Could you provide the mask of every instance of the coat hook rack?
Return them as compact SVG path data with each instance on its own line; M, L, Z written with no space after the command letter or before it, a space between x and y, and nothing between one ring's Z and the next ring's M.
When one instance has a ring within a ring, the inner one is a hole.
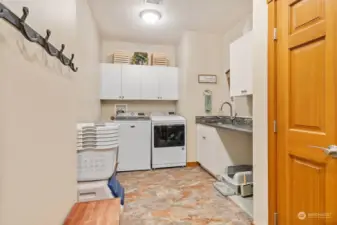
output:
M59 50L50 43L49 44L49 39L51 35L51 30L46 30L46 35L47 36L43 37L32 28L25 22L29 15L29 8L23 6L23 16L19 17L6 7L4 4L0 3L0 19L4 19L6 21L14 27L29 41L37 44L41 46L50 56L55 57L59 59L63 65L70 67L72 71L77 72L79 67L75 67L73 61L75 56L76 55L72 54L70 59L63 54L65 47L64 43L61 45L61 49Z

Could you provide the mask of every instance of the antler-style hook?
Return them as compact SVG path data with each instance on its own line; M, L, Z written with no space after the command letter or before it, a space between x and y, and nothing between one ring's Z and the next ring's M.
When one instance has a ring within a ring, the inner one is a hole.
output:
M21 22L25 22L25 21L29 14L29 8L27 7L23 7L23 14L20 20Z
M49 45L48 41L51 35L51 31L49 29L47 30L46 31L46 37L44 39L44 46L48 54L52 56L56 56L58 55L58 51L57 50L54 52L53 53L50 47L50 43Z

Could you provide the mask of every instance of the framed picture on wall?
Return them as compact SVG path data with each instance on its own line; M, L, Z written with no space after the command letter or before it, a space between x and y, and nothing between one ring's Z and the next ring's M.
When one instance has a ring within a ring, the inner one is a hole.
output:
M203 83L216 84L217 82L217 75L200 74L199 74L198 77L198 81L199 83Z

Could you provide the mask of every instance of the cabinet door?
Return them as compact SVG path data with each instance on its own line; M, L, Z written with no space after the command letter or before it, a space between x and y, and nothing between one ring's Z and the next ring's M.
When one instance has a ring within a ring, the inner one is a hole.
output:
M157 67L159 71L159 92L160 96L159 96L161 100L178 100L179 96L178 88L178 68L174 67Z
M203 126L201 125L197 125L197 160L204 168L205 166L205 161L207 156L206 153L207 147L206 142L206 138L203 133Z
M253 70L252 66L253 56L252 58L253 35L251 31L239 39L234 42L230 45L230 66L231 74L230 72L231 80L231 96L238 96L249 95L253 94L252 82Z
M160 72L157 67L153 67L147 66L149 67L143 67L141 78L141 98L144 100L158 100L160 96L159 91L159 76Z
M121 64L114 64L104 63L102 64L101 65L101 92L100 96L102 100L107 100L120 99L122 95L121 91L122 85L121 86L122 78L121 80L122 72L122 68Z
M133 65L123 65L122 68L122 99L134 100L141 99L141 78L143 66Z

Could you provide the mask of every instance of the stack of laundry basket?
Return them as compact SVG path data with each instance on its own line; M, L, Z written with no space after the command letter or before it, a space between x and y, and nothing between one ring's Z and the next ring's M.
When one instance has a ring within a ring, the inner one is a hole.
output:
M100 200L118 197L121 198L121 205L124 205L124 188L121 186L116 177L119 142L119 124L110 124L81 123L77 125L77 152L78 160L77 164L78 198L78 202Z

